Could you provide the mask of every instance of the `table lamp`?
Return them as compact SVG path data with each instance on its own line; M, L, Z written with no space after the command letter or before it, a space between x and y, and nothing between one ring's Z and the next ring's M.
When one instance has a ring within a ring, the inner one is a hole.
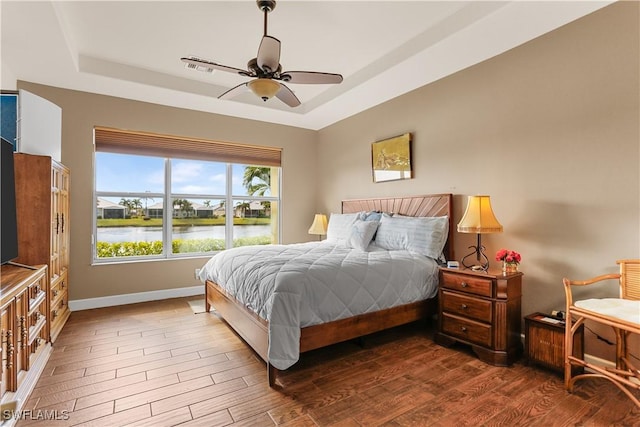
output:
M475 249L470 253L461 259L461 263L467 268L478 271L487 271L489 267L489 261L484 252L484 247L481 242L481 235L487 233L493 233L502 232L503 228L496 218L492 209L489 195L478 195L476 196L469 196L466 210L461 220L457 226L458 232L465 233L477 233L477 246L469 246L469 249ZM467 258L475 255L476 260L476 264L470 264Z
M319 240L321 240L323 235L326 235L327 231L328 224L327 223L327 219L326 215L322 214L315 214L315 216L312 224L308 231L308 234L319 235Z

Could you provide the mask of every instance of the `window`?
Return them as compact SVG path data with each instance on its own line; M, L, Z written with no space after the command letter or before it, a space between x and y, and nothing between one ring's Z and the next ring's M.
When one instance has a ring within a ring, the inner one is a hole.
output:
M277 159L260 159L260 151L265 150L268 156L272 156L275 149L240 145L241 151L251 156L235 153L228 155L228 149L237 149L235 144L195 141L206 145L203 150L191 149L182 141L193 141L158 135L134 133L96 127L95 180L95 207L94 262L174 258L209 254L226 248L249 245L279 243L279 149ZM225 160L255 159L266 165L237 162L217 161L218 157ZM169 149L157 150L167 137L173 141ZM216 144L220 150L211 150ZM144 149L149 142L151 149Z

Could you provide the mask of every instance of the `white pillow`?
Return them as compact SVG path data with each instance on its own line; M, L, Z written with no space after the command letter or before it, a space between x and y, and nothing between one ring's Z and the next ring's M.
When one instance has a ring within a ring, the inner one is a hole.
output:
M383 214L383 213L375 211L370 211L368 212L364 211L359 213L359 219L365 221L374 221L378 222Z
M359 249L365 252L378 228L379 221L367 221L358 219L352 226L350 233L346 242L347 247Z
M437 260L441 255L448 236L448 217L391 217L383 215L378 228L376 236L376 245L382 248L390 250L407 250L421 254Z
M326 241L341 242L345 242L349 238L352 226L358 218L361 213L344 214L332 213L330 216L328 225Z

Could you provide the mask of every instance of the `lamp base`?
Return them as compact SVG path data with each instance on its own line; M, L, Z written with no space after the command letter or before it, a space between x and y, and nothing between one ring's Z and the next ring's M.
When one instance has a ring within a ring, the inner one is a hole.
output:
M463 257L461 261L462 265L466 268L469 268L475 271L487 271L489 267L489 261L484 252L485 248L481 243L481 234L477 234L477 245L468 247L469 249L473 249L473 251ZM476 260L476 264L472 264L468 263L467 258L475 255Z

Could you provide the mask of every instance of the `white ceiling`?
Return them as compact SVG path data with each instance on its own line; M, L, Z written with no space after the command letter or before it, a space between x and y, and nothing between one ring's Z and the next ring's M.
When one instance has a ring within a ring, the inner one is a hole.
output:
M284 70L322 71L343 74L344 82L338 85L289 85L301 101L301 106L291 109L274 97L265 103L249 92L230 100L216 99L226 90L250 79L218 70L211 74L186 69L179 57L192 55L229 66L245 69L248 60L255 57L263 33L263 14L252 0L222 1L13 1L1 0L1 29L2 89L15 89L16 79L59 87L317 130L390 99L506 51L607 5L612 1L331 1L304 1L282 0L268 16L268 33L282 41L281 63Z

